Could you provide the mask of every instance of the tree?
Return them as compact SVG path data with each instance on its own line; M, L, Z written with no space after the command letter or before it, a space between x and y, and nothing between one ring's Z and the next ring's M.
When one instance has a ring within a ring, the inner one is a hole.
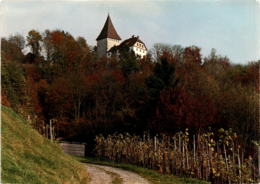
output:
M230 69L231 65L229 60L227 57L223 57L219 55L216 54L216 50L214 49L213 48L210 54L210 55L204 58L203 67L204 71L209 75L213 76L216 79L221 82L221 81L223 82L228 79L226 75L227 73Z
M1 38L1 50L2 58L4 58L8 60L14 60L18 62L21 62L23 60L24 56L24 55L21 49L22 46L18 43L18 40L15 41L14 36L13 38L12 36L7 39L5 38Z
M174 89L165 90L161 93L160 100L157 111L157 118L159 118L160 122L164 122L164 132L173 131L177 129L193 128L194 129L204 128L208 126L213 126L215 122L216 111L216 107L213 100L208 96L204 96L203 94L195 93L195 94L183 89L177 88L179 89L173 90Z
M31 50L34 55L38 56L40 55L41 47L42 36L41 35L38 31L34 30L30 30L32 31L29 31L27 38L27 43L28 41L27 45L31 47Z
M84 52L89 53L90 50L86 40L84 37L79 36L79 38L78 36L76 40L80 47Z
M56 73L63 73L63 72L68 70L72 71L76 69L79 62L83 58L84 54L85 51L83 51L78 43L74 38L74 37L67 32L61 31L62 30L48 31L49 30L45 31L44 40L44 47L46 54L46 58L53 64L54 64L57 70Z
M159 60L163 55L165 53L167 53L172 56L175 60L180 61L182 60L183 56L184 49L179 45L173 45L160 43L156 43L151 50L152 59L155 61Z
M77 37L76 41L79 46L80 52L80 60L88 61L89 60L91 56L91 52L88 44L87 43L86 39L83 37Z
M147 79L146 82L148 89L150 89L152 91L157 91L157 95L155 96L158 96L160 91L165 88L175 87L177 85L178 81L176 78L175 73L175 68L174 64L169 62L170 58L170 57L166 52L165 55L161 57L160 61L156 63L155 67L154 68L154 74Z
M146 79L145 83L147 87L148 99L143 107L143 113L145 113L148 118L145 120L148 120L147 125L153 127L152 123L154 123L154 118L156 118L157 109L159 104L161 92L164 90L169 89L173 89L177 86L178 82L178 80L175 74L175 68L174 63L170 63L169 61L171 60L171 56L164 52L164 56L162 56L159 62L157 62L154 68L154 71L152 75Z
M51 56L53 53L53 47L51 37L51 32L49 30L45 30L43 36L43 46L46 60L49 61L51 60Z
M17 35L10 36L8 39L9 42L15 45L22 51L24 49L25 45L25 40L23 36L19 34L15 34Z
M201 49L196 46L189 46L191 47L186 47L184 50L184 62L188 63L192 63L200 65L202 64L202 61L200 51Z
M71 89L73 103L74 109L74 117L75 119L79 119L81 117L82 113L82 109L83 103L86 93L86 87L84 83L84 76L83 72L71 72L73 73L69 74L69 86Z
M131 52L127 51L123 53L120 57L120 62L119 60L121 67L122 71L125 77L127 78L131 73L136 72L139 70L139 67L136 56Z
M27 105L28 101L29 101L29 97L27 94L26 85L26 81L23 69L19 63L12 61L6 61L3 57L2 59L2 66L1 79L2 89L7 98L10 102L12 107L16 110L20 110L19 107Z

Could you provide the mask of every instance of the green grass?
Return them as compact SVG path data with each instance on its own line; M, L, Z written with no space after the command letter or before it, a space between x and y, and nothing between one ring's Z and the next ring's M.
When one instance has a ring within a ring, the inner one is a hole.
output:
M131 171L137 173L145 178L153 184L209 184L209 182L204 181L192 178L188 178L178 177L173 175L161 174L153 170L129 164L120 163L116 163L109 161L103 160L99 160L95 158L81 158L77 157L78 160L82 162L96 164L105 165L120 168Z
M13 111L10 109L2 106L2 172L2 183L46 184L82 184L86 184L89 178L86 170L83 165L70 156L64 154L58 145L49 141L49 140L43 137L29 125L27 121L26 121Z

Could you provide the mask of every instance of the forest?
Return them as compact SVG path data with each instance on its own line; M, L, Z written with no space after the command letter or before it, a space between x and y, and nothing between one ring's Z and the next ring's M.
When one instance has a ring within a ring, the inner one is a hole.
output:
M260 61L247 61L247 64L234 64L225 56L220 56L214 48L208 56L203 57L198 46L185 47L160 43L155 44L146 58L140 59L127 50L117 56L98 58L96 52L96 47L88 45L86 39L82 37L73 37L70 33L60 30L46 30L42 32L30 30L25 38L18 34L1 39L1 56L2 60L1 79L1 101L3 105L10 107L30 121L33 127L46 137L50 137L50 124L56 141L64 140L87 143L89 154L107 158L111 160L128 162L159 170L160 172L195 177L219 183L244 182L255 182L257 177L257 145L260 139L259 126L259 67ZM176 153L179 159L184 161L179 163L170 159L169 154ZM127 151L122 140L128 141L130 147ZM149 154L153 155L147 159L139 156ZM138 155L125 155L129 153L138 151ZM198 170L190 165L197 165L203 169ZM130 144L134 142L138 145L143 145L138 148ZM207 157L208 163L200 163ZM155 151L159 147L163 154ZM223 167L228 169L221 171ZM207 153L205 157L202 152Z

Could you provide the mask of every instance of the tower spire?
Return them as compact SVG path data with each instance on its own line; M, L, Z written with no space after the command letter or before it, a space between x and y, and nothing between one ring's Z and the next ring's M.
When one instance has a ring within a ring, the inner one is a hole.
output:
M108 11L108 15L105 23L100 34L99 35L96 40L97 40L97 41L105 38L109 38L117 40L121 40L120 36L118 34L115 29L109 14L109 13Z

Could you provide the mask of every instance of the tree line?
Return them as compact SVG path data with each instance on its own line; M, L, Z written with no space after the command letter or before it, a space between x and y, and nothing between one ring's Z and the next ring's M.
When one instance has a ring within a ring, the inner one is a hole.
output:
M116 132L126 132L141 135L145 132L154 135L162 133L166 135L173 135L177 132L187 128L194 133L209 128L217 130L221 128L232 129L241 137L240 142L248 150L255 151L251 140L259 140L258 124L259 112L258 100L259 96L259 61L252 61L244 65L231 63L228 58L218 55L213 48L209 56L203 57L200 48L196 46L183 47L179 45L155 44L145 59L137 58L133 53L126 50L119 57L103 58L97 58L96 48L89 46L83 37L73 37L70 33L60 30L47 30L41 33L32 29L25 38L19 34L1 39L2 73L2 104L11 107L28 118L36 129L46 136L46 130L50 122L53 122L57 139L62 139L86 142L93 146L95 136L100 133L107 135ZM25 54L25 49L31 50Z

